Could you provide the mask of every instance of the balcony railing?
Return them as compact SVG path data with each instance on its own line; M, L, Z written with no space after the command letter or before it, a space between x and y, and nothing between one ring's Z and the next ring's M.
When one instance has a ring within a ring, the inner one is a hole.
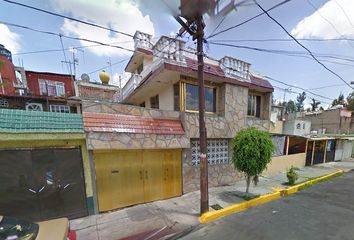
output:
M226 76L231 77L238 78L242 78L246 80L249 80L250 78L249 70L250 68L250 64L246 62L230 57L224 57L218 62L220 62L220 66L224 71Z
M162 36L154 46L153 49L153 55L158 58L162 58L179 62L185 62L184 48L185 42L178 40L177 39L164 36Z
M152 36L148 34L140 32L141 31L136 31L135 35L134 36L134 45L135 49L140 48L149 49L150 51L153 45L151 41Z
M161 58L157 60L155 60L152 64L145 67L143 71L139 74L132 74L130 78L124 86L122 90L122 100L123 100L129 96L139 85L144 78L151 72L155 71L160 65L162 62Z

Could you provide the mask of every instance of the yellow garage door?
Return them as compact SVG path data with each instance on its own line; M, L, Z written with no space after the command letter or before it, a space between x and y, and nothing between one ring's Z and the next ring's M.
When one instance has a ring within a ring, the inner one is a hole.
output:
M97 188L99 208L100 211L106 211L131 205L178 196L182 194L181 159L181 150L123 150L121 151L94 151L94 158L96 173Z

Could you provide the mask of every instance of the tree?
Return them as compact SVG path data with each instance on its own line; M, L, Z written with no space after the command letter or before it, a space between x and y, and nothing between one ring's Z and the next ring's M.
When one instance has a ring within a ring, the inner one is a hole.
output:
M318 105L322 104L320 102L315 100L316 99L312 98L311 109L312 111L316 111L318 107Z
M300 93L299 93L298 97L297 95L296 104L296 111L298 112L302 111L304 106L304 102L306 98L306 93L304 92Z
M246 176L246 181L247 185L246 190L246 194L248 195L250 183L252 179L257 186L258 180L258 176L266 169L267 165L271 160L272 155L274 150L274 147L271 136L268 132L260 131L253 127L245 129L241 130L233 139L233 154L232 161L234 166L236 170L243 172Z
M341 92L336 100L335 98L332 102L332 106L342 105L344 106L346 105L345 101L344 96Z
M296 111L296 106L294 101L293 100L289 100L285 105L285 109L287 113L292 113Z
M354 92L353 92L349 94L347 98L347 106L346 106L348 110L353 111L354 111Z

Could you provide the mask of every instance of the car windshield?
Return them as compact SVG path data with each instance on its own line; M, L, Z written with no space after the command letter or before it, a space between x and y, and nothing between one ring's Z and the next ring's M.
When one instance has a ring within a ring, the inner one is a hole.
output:
M18 219L9 217L4 217L0 218L0 240L35 240L36 237L38 233L39 228L38 224L33 223L28 221Z

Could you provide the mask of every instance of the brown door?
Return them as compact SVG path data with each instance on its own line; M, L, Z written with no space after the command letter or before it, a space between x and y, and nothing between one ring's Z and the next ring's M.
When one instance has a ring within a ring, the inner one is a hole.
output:
M306 160L306 164L304 165L309 166L313 165L312 164L312 160L313 146L314 142L312 141L308 141L307 147Z
M42 149L20 150L8 150L0 151L0 163L3 171L0 172L0 176L1 186L5 186L0 194L0 210L1 214L23 218L35 221L61 217L75 218L87 215L86 201L84 179L82 165L81 153L79 148L65 148L61 149ZM1 209L1 207L12 206L8 209ZM7 190L7 193L2 192Z

